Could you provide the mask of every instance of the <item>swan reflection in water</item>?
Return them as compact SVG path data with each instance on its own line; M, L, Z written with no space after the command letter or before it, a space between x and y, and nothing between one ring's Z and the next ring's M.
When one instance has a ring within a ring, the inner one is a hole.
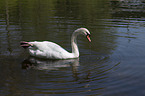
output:
M50 70L48 71L53 70L59 70L59 68L62 68L71 67L72 65L73 69L77 70L77 68L79 65L79 58L75 59L61 60L50 60L40 59L32 57L30 57L26 59L22 62L22 69L30 69L45 70Z
M90 81L90 71L84 74L83 74L80 76L81 73L79 71L79 64L80 66L79 62L79 58L75 59L59 60L48 60L40 59L32 57L28 57L30 58L24 60L22 63L22 69L33 69L40 70L51 71L56 70L61 71L61 68L71 68L72 73L72 77L73 77L75 81L79 81L79 83L88 82Z

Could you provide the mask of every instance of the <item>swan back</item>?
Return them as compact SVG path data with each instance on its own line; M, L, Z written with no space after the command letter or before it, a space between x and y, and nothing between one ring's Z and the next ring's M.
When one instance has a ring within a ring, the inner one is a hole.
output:
M41 58L58 59L63 59L74 58L74 57L73 53L70 53L63 48L57 44L52 42L47 41L39 42L35 41L33 42L29 42L34 45L32 46L34 47L30 47L29 50L30 55Z
M32 42L22 42L20 43L22 47L30 49L29 50L30 55L35 57L49 59L63 59L78 58L79 56L79 52L77 44L77 40L76 39L79 34L82 34L86 36L91 43L90 37L90 33L88 29L84 28L80 28L76 30L75 30L72 35L71 41L72 49L72 53L71 53L67 51L57 44L52 42L46 41L40 42L36 41Z

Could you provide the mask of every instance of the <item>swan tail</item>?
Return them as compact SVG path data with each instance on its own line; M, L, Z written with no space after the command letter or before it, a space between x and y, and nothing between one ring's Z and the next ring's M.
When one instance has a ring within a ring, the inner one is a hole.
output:
M20 43L21 44L19 45L25 49L33 45L28 42L22 41Z

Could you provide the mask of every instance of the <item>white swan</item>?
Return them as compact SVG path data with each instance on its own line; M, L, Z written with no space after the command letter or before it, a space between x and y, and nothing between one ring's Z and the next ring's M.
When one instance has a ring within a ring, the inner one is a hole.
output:
M72 53L70 53L57 44L52 42L46 41L40 42L36 41L32 42L26 42L22 41L20 44L22 47L30 49L29 50L30 55L35 57L49 59L65 59L78 58L79 56L79 52L76 39L79 34L81 34L85 35L90 42L91 42L90 36L90 32L85 28L80 28L76 30L75 30L72 35L71 40L72 49Z

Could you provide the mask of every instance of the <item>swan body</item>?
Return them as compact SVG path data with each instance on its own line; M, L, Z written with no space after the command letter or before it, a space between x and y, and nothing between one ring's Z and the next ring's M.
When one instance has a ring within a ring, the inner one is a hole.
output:
M57 44L52 42L46 41L40 42L36 41L32 42L24 42L24 41L20 43L22 47L27 48L28 48L30 55L35 57L49 59L65 59L78 58L79 56L79 52L76 39L79 34L82 34L86 36L91 43L90 34L90 32L85 28L80 28L76 30L75 30L72 35L71 40L72 49L72 53L71 53L67 51L63 48Z

